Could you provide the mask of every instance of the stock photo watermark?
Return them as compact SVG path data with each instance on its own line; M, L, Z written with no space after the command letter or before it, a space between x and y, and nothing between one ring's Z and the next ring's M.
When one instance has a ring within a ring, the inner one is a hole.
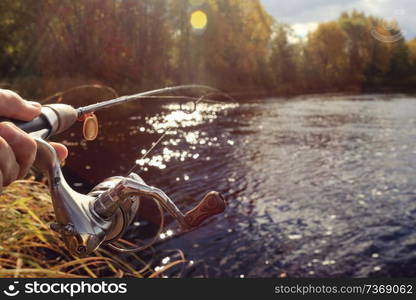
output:
M127 283L108 283L104 281L97 283L98 282L92 283L83 281L79 282L66 283L64 282L40 282L36 281L31 282L27 282L19 284L19 281L14 281L8 285L6 289L3 290L3 294L9 297L14 297L20 294L30 295L37 294L45 294L68 295L72 297L79 294L127 294Z
M405 32L403 32L395 21L391 20L392 21L382 21L379 26L374 26L371 31L371 35L376 39L381 42L386 43L394 43L400 40L404 39ZM398 17L402 17L406 15L405 9L396 9L394 12L394 19L397 19Z

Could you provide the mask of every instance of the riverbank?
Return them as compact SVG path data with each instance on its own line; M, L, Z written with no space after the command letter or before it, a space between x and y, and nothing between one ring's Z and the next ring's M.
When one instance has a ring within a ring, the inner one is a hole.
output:
M77 278L120 277L159 277L169 266L155 272L152 266L135 254L120 256L103 249L98 250L91 257L83 258L75 257L69 254L59 236L49 228L49 224L54 221L54 216L52 204L47 188L44 184L33 181L18 181L6 188L0 196L0 277L30 277Z
M238 101L244 102L247 101L254 101L266 98L276 98L289 100L300 97L306 98L310 96L320 96L324 97L329 96L345 96L356 95L383 94L388 95L405 94L409 94L413 95L416 94L416 88L412 87L404 87L386 86L384 87L374 87L356 88L334 89L323 89L309 90L289 91L263 90L236 92L229 92L229 95Z

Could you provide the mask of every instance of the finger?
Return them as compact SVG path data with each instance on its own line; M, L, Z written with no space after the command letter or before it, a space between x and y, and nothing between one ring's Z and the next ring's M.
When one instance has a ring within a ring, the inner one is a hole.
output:
M4 138L0 137L0 170L3 176L2 186L7 186L12 182L17 179L20 168L16 160L13 150Z
M4 90L0 89L0 111L2 117L11 118L24 121L29 121L33 119L40 114L41 110L41 105L36 102L26 101L21 98L18 94L12 91L8 90Z
M11 148L14 153L14 155L19 166L18 178L21 178L26 175L33 163L35 159L36 155L37 144L33 138L10 122L2 122L0 125L0 136L5 139L8 144Z
M68 155L68 151L67 147L62 144L56 143L51 142L50 144L55 150L57 154L60 161L62 161L66 159Z

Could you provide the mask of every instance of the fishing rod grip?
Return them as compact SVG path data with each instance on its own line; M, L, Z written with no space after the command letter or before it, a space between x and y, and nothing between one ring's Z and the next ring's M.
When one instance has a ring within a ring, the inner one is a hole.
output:
M34 119L30 121L23 121L12 119L4 118L0 118L0 122L10 122L14 124L19 128L28 133L33 133L47 130L46 131L46 134L44 134L43 138L48 138L52 136L60 133L68 129L76 122L78 117L78 113L76 109L69 105L63 104L52 104L48 105L42 106L40 115Z

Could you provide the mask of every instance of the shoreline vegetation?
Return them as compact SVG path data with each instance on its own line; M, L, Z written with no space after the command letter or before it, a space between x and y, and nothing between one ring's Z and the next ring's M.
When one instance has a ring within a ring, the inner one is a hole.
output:
M11 88L30 99L41 99L58 91L84 84L99 84L112 87L123 95L151 89L182 84L203 84L213 86L243 99L258 94L272 96L333 92L398 91L416 90L416 39L406 40L397 22L353 10L344 12L335 20L321 23L305 37L297 37L291 26L271 17L262 6L260 0L243 1L227 0L128 0L124 1L104 0L5 0L0 2L0 50L3 54L0 58L0 87Z
M154 269L154 267L140 257L140 253L121 256L118 252L114 254L102 248L94 252L92 256L84 258L78 258L69 254L59 236L49 228L49 224L55 220L51 201L47 187L42 183L30 180L21 180L13 183L3 191L0 197L0 277L31 277L78 278L125 277L160 277L172 267L185 262L184 258L174 261L168 265Z

